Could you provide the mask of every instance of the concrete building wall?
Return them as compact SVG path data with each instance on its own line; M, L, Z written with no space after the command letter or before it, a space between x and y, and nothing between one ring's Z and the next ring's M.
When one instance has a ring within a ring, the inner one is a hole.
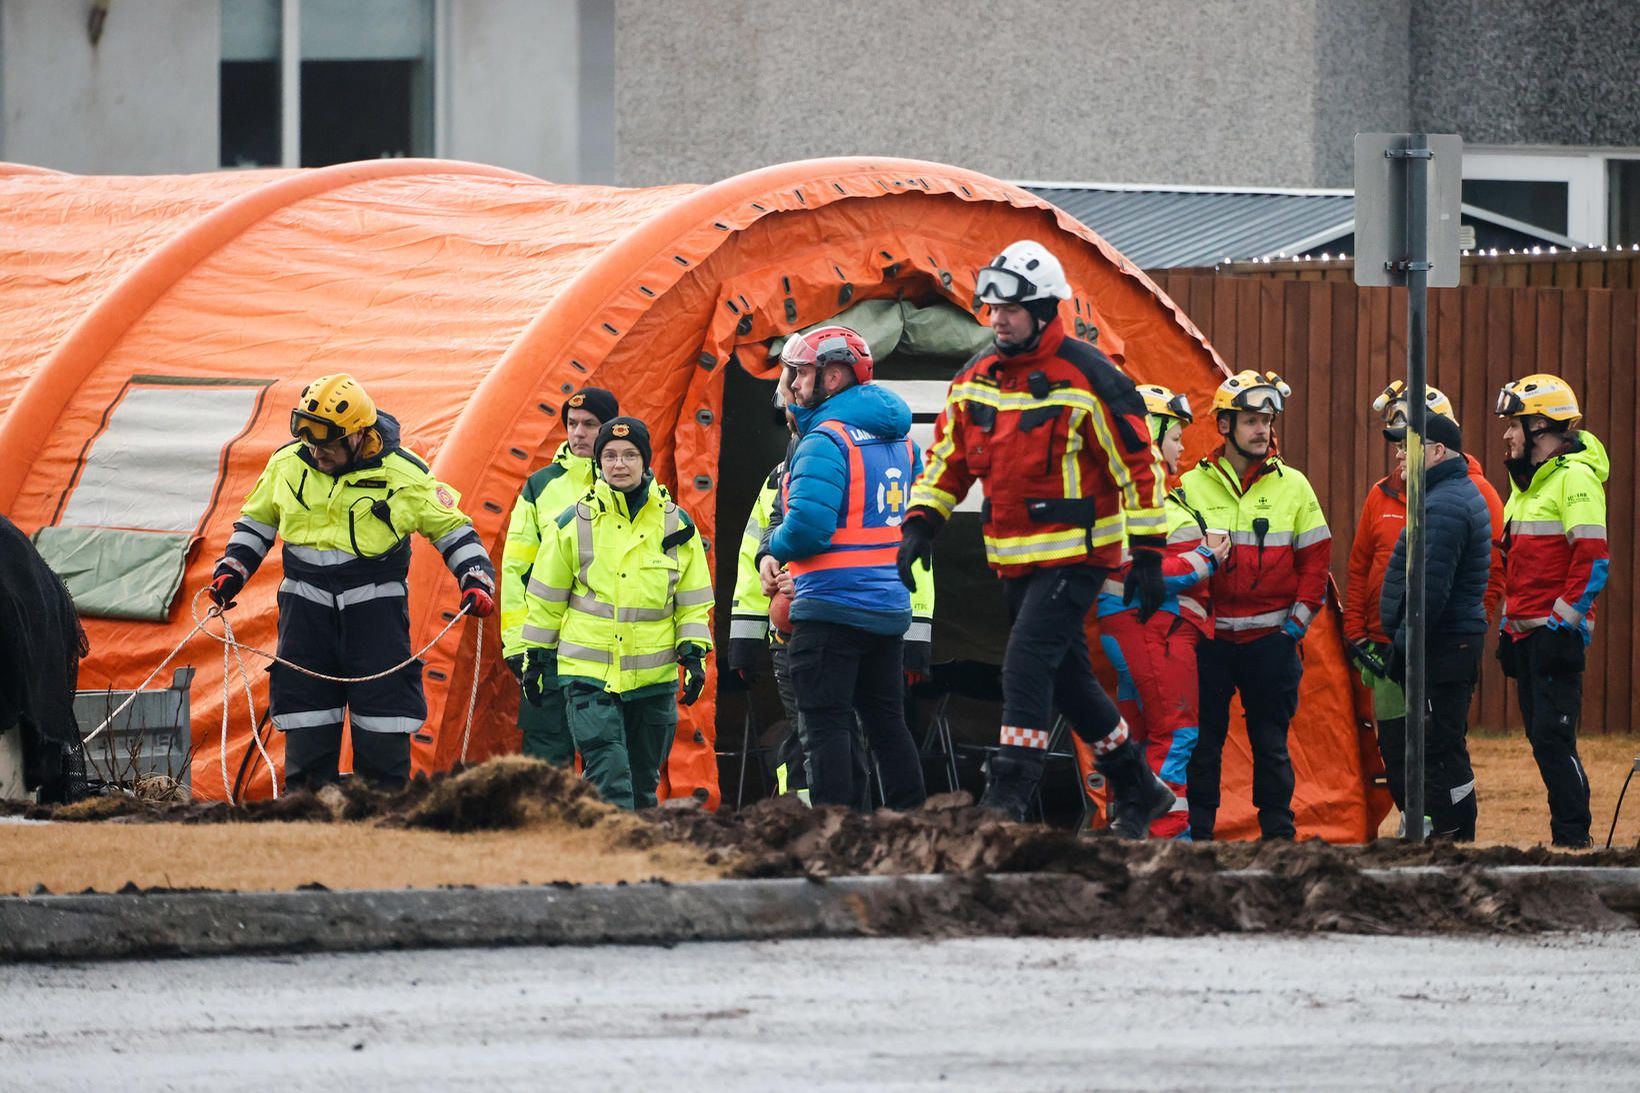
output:
M219 0L155 0L110 4L99 42L93 46L86 27L91 4L51 0L0 0L0 158L78 173L174 173L216 169L218 142Z
M580 89L582 21L577 0L486 0L482 3L453 3L449 5L446 156L497 165L562 182L609 181L607 166L603 178L585 176L581 161Z
M793 0L715 0L700 4L620 0L616 25L617 177L624 184L712 180L770 162L820 155L892 154L943 160L1012 178L1302 186L1347 184L1349 140L1358 125L1400 125L1406 117L1406 0L1098 0L1015 0L1004 12L976 0L928 0L914 5L841 0L821 5Z
M1426 131L1461 133L1467 144L1640 146L1640 1L1623 0L1415 0L1411 42L1414 124Z

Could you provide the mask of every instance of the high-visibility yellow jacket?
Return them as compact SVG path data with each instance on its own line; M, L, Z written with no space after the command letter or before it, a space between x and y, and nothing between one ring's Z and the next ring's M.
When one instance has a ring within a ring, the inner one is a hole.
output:
M494 568L468 517L458 508L459 494L434 478L421 458L399 445L399 423L384 411L373 428L369 453L356 467L333 476L318 470L300 443L293 442L275 451L246 500L217 571L233 570L248 581L277 537L283 540L284 590L336 608L361 598L358 589L368 589L371 597L405 596L412 533L431 539L460 585L494 591Z
M786 467L784 462L776 466L760 489L746 523L740 545L731 614L728 666L738 669L758 663L769 640L769 597L763 593L757 562L772 523L777 525L781 514L780 490ZM912 621L905 634L904 664L907 670L926 673L931 665L932 625L935 601L935 585L932 570L925 572L920 565L912 567L917 587L911 594Z
M1209 529L1227 531L1232 544L1228 560L1213 575L1210 586L1216 639L1237 643L1249 642L1280 630L1299 641L1324 604L1327 591L1331 536L1318 500L1307 478L1273 453L1239 477L1221 448L1181 475L1180 487L1184 500L1199 513Z
M626 496L599 479L583 497L557 518L552 536L543 542L526 589L527 611L521 637L526 648L538 646L556 650L559 678L591 682L622 696L652 688L678 686L678 647L686 642L711 649L710 614L714 599L703 545L694 523L660 484L652 481L637 513L628 514Z
M528 478L513 507L503 550L500 579L500 619L503 656L508 657L524 652L522 632L527 612L526 587L542 541L556 535L556 519L591 488L595 476L592 458L572 454L567 443L561 445L551 461Z
M1506 562L1506 588L1502 628L1516 635L1541 627L1577 627L1587 643L1592 634L1595 600L1607 583L1610 562L1607 539L1605 486L1611 465L1604 446L1587 430L1572 432L1565 449L1536 468L1525 485L1513 480L1505 511L1503 546Z

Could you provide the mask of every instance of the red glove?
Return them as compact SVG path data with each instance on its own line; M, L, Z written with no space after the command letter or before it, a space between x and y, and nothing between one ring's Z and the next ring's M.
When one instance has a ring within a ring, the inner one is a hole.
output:
M482 618L487 617L494 613L495 607L494 601L491 595L482 589L474 587L468 589L463 593L461 603L463 607L468 609L470 615Z

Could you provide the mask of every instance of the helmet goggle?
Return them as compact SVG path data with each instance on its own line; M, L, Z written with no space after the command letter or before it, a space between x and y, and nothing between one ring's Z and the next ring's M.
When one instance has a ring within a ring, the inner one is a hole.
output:
M1513 381L1503 386L1499 392L1495 409L1496 416L1509 417L1521 416L1526 413L1526 405L1520 394L1516 391Z
M318 446L330 445L346 436L346 431L340 426L326 418L300 409L296 409L291 412L290 425L291 435L306 443Z
M1187 396L1182 393L1177 393L1166 402L1166 415L1177 418L1186 423L1193 423L1193 416Z
M823 338L815 347L813 361L817 366L836 365L852 368L861 358L854 348L849 343L847 338L840 334Z
M1262 384L1247 389L1237 394L1235 401L1237 408L1252 412L1265 412L1279 415L1284 409L1284 394L1281 388L1271 385Z
M1037 285L1022 275L1012 270L994 265L980 269L976 282L976 295L983 303L1019 303L1042 295Z

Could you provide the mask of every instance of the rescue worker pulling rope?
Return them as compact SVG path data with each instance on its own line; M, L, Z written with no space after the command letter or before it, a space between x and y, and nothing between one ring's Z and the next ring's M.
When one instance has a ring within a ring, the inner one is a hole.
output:
M410 646L407 581L412 533L432 540L461 589L463 611L481 618L494 612L495 569L453 490L435 479L425 462L400 443L400 423L377 406L350 374L322 376L305 387L289 419L293 442L275 451L247 499L207 591L220 609L228 609L278 537L283 539L284 578L278 590L278 655L312 670L304 673L278 661L269 668L272 724L285 734L285 781L289 788L316 788L337 779L343 721L350 723L355 774L377 787L404 785L410 773L410 737L427 718L420 665ZM313 675L366 676L402 663L403 667L383 678L344 683Z

